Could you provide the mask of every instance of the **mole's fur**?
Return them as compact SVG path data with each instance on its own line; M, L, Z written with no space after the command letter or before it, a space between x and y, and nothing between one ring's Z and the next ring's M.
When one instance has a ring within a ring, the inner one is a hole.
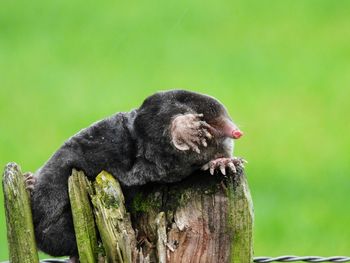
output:
M217 158L221 159L232 158L233 144L232 138L239 138L242 134L233 123L223 105L212 97L182 90L173 90L154 94L147 98L139 108L128 112L119 113L95 123L68 139L58 151L34 174L35 184L31 194L35 233L38 247L43 251L53 256L78 255L68 194L68 180L73 168L84 171L88 178L92 181L103 169L117 177L125 192L131 187L153 182L169 183L179 181L202 167L210 168L211 172L220 166L220 170L224 173L222 163L209 162Z

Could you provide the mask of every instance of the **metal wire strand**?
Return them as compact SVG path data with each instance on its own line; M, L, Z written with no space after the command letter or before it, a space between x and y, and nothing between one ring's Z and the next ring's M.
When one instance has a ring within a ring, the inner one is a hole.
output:
M287 256L271 257L256 257L254 258L254 262L258 263L279 262L350 262L350 257L340 256L325 257L315 256L302 256L285 255ZM69 259L60 259L62 260L54 259L45 259L47 260L42 260L39 262L44 263L65 263L69 262Z
M256 257L254 258L254 262L260 263L275 262L296 262L300 261L305 262L350 262L350 257L340 256L325 257L313 256L301 256L303 257L297 256L288 255L286 256L281 256L273 258L274 257Z
M298 256L286 255L287 256L271 257L256 257L254 258L254 262L258 263L279 262L331 262L350 262L350 257L342 256L323 257L317 256L304 256L302 257ZM40 263L68 263L70 259L45 259L40 261ZM3 263L9 263L9 261L4 261L6 262L0 262Z

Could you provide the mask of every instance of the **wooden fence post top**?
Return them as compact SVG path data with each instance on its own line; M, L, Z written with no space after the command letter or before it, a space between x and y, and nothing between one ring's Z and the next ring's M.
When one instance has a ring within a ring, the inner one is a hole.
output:
M15 263L35 263L39 262L34 233L31 209L30 200L25 184L23 175L20 166L13 162L6 165L2 181L3 185L3 189L7 227L7 234L10 258L10 262Z

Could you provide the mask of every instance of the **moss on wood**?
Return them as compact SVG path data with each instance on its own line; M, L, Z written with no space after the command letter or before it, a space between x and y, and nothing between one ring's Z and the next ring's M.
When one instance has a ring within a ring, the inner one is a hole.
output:
M26 189L23 175L19 166L15 163L9 163L5 168L3 176L3 191L5 204L5 208L7 227L7 234L10 258L10 262L15 263L35 263L39 262L34 233L31 208L29 194Z
M95 191L91 193L91 198L94 208L94 212L97 226L105 249L107 260L109 262L131 263L136 257L136 245L135 234L131 224L130 216L126 213L124 196L118 181L108 173L103 170L97 177L94 186Z
M88 193L92 191L90 182L86 178L82 171L77 171L73 168L72 174L69 178L68 182L69 190L69 194L72 211L74 226L78 249L79 255L80 262L93 263L97 262L98 258L98 247L95 224L94 218L89 198Z

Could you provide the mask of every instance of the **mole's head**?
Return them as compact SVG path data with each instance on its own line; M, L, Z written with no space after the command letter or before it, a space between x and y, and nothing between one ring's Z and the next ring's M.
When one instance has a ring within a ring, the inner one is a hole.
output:
M195 112L199 114L203 114L202 120L209 124L211 126L210 131L214 136L219 137L228 137L234 139L238 139L243 136L243 132L236 126L230 117L224 105L214 98L210 96L186 91L176 91L176 101L187 106Z
M177 125L183 125L179 133L189 133L186 131L200 128L197 123L206 124L206 128L214 138L227 138L238 139L244 134L233 122L224 106L219 101L212 97L184 90L171 90L157 93L147 98L140 107L134 124L138 134L144 138L150 138L153 140L159 140L168 131L174 127L174 118L183 115L194 115L195 117L189 118L189 120L177 122Z

